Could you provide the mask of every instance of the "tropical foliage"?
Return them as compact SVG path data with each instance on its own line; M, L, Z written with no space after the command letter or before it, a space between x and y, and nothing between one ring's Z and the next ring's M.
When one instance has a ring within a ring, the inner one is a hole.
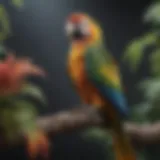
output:
M29 76L45 76L44 72L41 68L34 64L29 60L25 58L16 58L12 55L8 54L7 53L1 46L1 50L0 55L1 55L0 70L0 123L1 121L0 126L4 134L4 138L10 143L14 142L19 138L19 134L21 133L27 134L35 129L37 113L36 107L34 102L25 98L28 96L43 103L44 104L46 104L44 96L40 88L37 86L28 82L26 78Z
M6 140L10 143L15 142L19 139L19 134L28 134L32 132L32 131L36 129L36 118L38 113L36 104L34 100L39 101L42 105L46 105L46 100L41 88L27 81L28 76L44 76L45 74L42 68L32 63L29 58L17 58L12 54L8 53L7 49L2 45L0 45L0 126L2 134ZM0 4L0 43L3 44L12 34L12 26L10 23L10 16L7 11L7 9L4 4ZM18 9L23 8L24 0L9 0L9 5Z

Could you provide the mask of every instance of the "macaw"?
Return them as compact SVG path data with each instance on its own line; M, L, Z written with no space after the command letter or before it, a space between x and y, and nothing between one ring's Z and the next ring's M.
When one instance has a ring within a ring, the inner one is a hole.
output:
M122 122L123 118L127 117L129 112L127 106L125 98L123 91L119 69L117 64L112 56L105 47L103 34L102 30L100 26L93 18L88 15L84 13L73 13L66 19L65 29L67 36L70 40L70 46L68 58L67 63L67 70L72 83L76 89L84 103L97 107L103 111L109 122L111 127L111 132L113 139L113 145L115 149L115 155L117 160L135 160L136 158L133 148L128 137L125 133L122 126Z
M6 55L0 50L1 63L0 61L0 125L2 133L1 137L4 137L5 143L9 143L16 142L20 135L18 135L23 133L26 144L26 150L31 160L35 159L39 155L43 157L44 159L48 159L49 142L46 134L37 126L36 121L37 116L38 118L37 111L33 103L28 100L21 98L17 98L18 95L25 94L25 90L27 86L26 79L29 75L45 76L45 72L38 66L32 63L29 59L25 58L16 58L11 54ZM34 88L33 90L30 92L34 92ZM29 92L28 93L30 96Z

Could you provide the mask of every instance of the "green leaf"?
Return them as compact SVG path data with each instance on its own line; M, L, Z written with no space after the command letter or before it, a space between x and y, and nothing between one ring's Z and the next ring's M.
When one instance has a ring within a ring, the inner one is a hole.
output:
M143 91L144 92L144 96L146 100L148 103L148 111L146 112L147 114L147 119L150 121L154 121L159 120L160 114L160 106L159 108L160 104L160 78L154 78L146 80L141 83L140 82L140 87Z
M1 44L0 47L0 57L6 55L6 51L5 46L4 48Z
M147 156L146 158L146 151L143 149L142 149L138 152L137 157L138 159L136 160L146 160Z
M11 4L17 8L18 8L18 9L23 7L24 5L24 0L11 0Z
M2 42L3 41L11 35L11 26L9 17L7 12L5 8L1 3L0 5L0 41Z
M108 131L106 130L101 128L95 127L91 127L93 128L90 128L84 131L82 135L83 138L86 139L88 140L86 141L92 141L100 143L104 147L104 151L106 154L106 150L108 151L106 157L108 157L109 155L110 159L114 159L114 157L112 145L112 138Z
M153 79L149 79L144 81L139 84L140 89L143 90L144 94L144 98L145 97L147 101L151 101L156 98L160 95L160 79L158 78L151 78Z
M139 66L142 60L145 50L146 47L148 46L156 43L157 37L155 33L149 33L145 35L144 36L134 40L130 42L128 46L125 50L123 58L123 61L127 62L130 66L133 71L137 70L137 69Z
M89 138L89 139L94 140L103 141L101 142L108 144L106 145L110 144L111 145L112 144L112 140L111 136L107 131L100 128L98 128L92 127L94 128L90 128L83 133L82 136L85 138Z
M37 85L27 83L22 89L20 93L23 95L26 95L31 97L37 100L45 105L47 105L47 101L45 96L42 91L40 87L36 86Z
M153 106L149 112L148 111L148 116L151 122L152 121L158 121L160 116L160 106L159 108L160 104L160 95L158 99L157 97L152 103L152 107Z
M151 109L152 107L150 103L148 102L144 102L133 106L131 110L131 114L130 119L135 122L143 122L141 123L148 121L148 113Z
M149 58L150 63L151 67L151 73L155 76L160 76L160 49L158 48L159 49L155 49L151 54Z
M154 25L160 25L160 15L159 17L160 13L160 2L156 2L152 4L147 8L143 17L144 22L151 23Z
M21 131L26 132L30 131L31 129L31 131L36 127L35 125L36 119L38 115L37 111L34 105L33 104L28 102L28 101L23 100L19 100L15 102L15 109L14 118L17 125Z
M37 112L34 106L30 103L28 101L16 100L15 102L14 100L11 107L6 107L0 108L0 124L4 131L5 135L9 142L13 142L13 141L17 140L18 137L20 133L27 133L33 131L34 128L36 128L36 122Z

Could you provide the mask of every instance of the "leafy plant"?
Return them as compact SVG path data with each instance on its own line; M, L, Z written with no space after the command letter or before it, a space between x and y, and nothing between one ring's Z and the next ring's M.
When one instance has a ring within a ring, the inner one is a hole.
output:
M160 100L160 78L159 80L160 72L160 46L159 41L160 21L159 12L160 2L158 1L157 1L147 8L145 13L143 17L144 17L144 21L151 24L152 26L153 31L149 33L146 34L147 36L140 37L138 40L139 41L135 40L130 43L129 44L124 54L124 56L125 62L129 62L130 67L136 71L142 59L145 52L144 48L150 46L148 45L153 45L154 47L153 51L150 53L149 58L149 63L150 73L152 77L145 80L141 82L138 86L144 94L144 102L138 105L138 107L134 107L135 111L136 109L137 108L141 108L139 109L145 108L145 111L142 111L143 115L145 115L144 119L149 121L156 120L159 118L160 114L159 107L160 103L159 98ZM136 113L135 118L137 115ZM143 49L140 48L142 47Z
M45 73L42 68L34 64L27 58L16 58L14 55L6 53L5 49L1 48L1 55L8 55L2 57L0 64L0 120L1 138L3 138L8 145L12 143L16 143L19 141L20 137L24 136L26 141L26 147L30 157L39 155L39 145L47 150L45 151L48 152L48 140L44 133L38 127L36 123L37 115L38 117L38 112L34 103L30 100L25 98L26 95L37 100L46 105L46 100L40 88L28 82L26 78L29 76L45 76Z

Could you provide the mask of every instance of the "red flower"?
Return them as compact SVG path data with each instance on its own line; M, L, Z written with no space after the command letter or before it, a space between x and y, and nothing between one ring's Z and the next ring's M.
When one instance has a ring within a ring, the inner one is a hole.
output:
M27 77L32 75L37 76L45 76L45 74L44 70L39 67L31 62L31 60L27 58L16 58L11 54L9 54L5 61L0 62L0 96L4 96L16 93L18 93L25 82L25 81Z

